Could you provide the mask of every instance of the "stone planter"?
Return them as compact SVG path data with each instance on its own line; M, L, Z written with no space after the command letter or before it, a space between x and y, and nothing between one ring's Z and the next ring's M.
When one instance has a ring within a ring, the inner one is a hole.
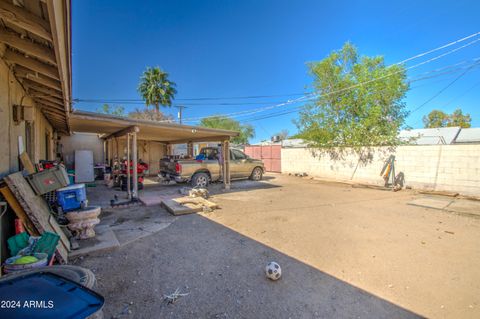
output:
M87 207L80 210L72 211L65 214L65 216L69 222L68 228L76 234L76 238L81 239L86 239L91 238L95 236L94 226L98 224L100 221L98 217L101 211L101 207L93 206L91 207Z

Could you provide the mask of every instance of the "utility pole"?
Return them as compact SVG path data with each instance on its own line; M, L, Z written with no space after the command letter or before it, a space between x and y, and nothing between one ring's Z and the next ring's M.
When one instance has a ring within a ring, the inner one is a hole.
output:
M178 115L177 113L179 124L182 124L182 115L184 107L185 106L179 105L176 107L180 110L178 110Z

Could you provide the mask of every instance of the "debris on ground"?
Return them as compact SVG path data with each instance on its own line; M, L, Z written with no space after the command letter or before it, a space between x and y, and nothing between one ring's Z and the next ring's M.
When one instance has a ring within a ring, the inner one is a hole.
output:
M181 293L179 288L177 288L172 294L168 295L164 295L164 300L167 301L168 304L172 304L174 303L180 298L188 295L190 293Z
M305 177L309 175L305 172L300 172L302 173L295 173L294 176L301 177Z
M207 189L205 188L196 188L198 187L193 188L185 187L181 187L183 188L179 189L179 193L185 196L188 196L193 198L197 197L208 198L209 193Z
M162 206L168 211L174 215L180 215L193 213L200 212L209 212L213 210L218 208L218 205L215 203L205 199L202 197L194 197L187 196L183 197L170 199L166 199L162 201Z

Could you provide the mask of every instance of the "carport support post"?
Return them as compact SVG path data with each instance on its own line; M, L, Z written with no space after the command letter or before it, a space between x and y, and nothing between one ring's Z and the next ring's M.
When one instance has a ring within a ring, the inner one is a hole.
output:
M230 149L229 143L230 145L229 140L224 140L222 144L222 161L223 159L222 168L223 179L224 185L224 189L229 191L230 187L230 168L229 164L230 160L230 156L229 147Z
M138 162L137 155L137 133L135 132L133 133L132 134L132 140L133 170L133 192L132 196L136 199L138 196L138 177L137 166Z
M188 158L193 157L193 144L192 142L188 142L187 145L187 156L190 157Z
M128 199L131 199L131 195L130 172L130 133L127 133L126 137L127 149L126 171L127 173L127 195Z

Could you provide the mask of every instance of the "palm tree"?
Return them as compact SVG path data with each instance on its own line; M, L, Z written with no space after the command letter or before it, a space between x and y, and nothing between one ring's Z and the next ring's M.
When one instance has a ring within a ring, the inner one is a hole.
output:
M155 106L156 111L159 111L160 106L171 106L173 98L177 92L175 88L176 84L173 82L168 80L168 73L164 72L158 67L148 67L142 74L140 83L138 89L139 92L145 101L147 106L151 105Z

